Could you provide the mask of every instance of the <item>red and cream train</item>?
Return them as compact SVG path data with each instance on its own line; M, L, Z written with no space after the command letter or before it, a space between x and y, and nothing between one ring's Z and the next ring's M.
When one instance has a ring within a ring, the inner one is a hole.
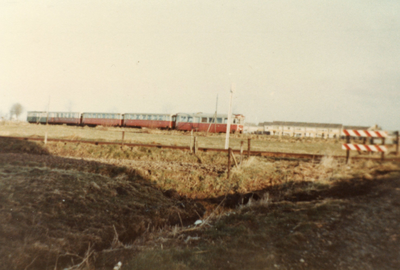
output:
M216 116L212 114L197 113L189 114L185 113L171 114L139 113L98 113L86 112L82 113L76 112L55 112L29 111L27 114L27 120L29 123L46 124L61 124L83 126L95 126L100 125L105 126L124 127L147 128L172 129L187 131L207 131L215 133L222 133L226 131L229 116L221 114ZM231 118L230 133L243 133L244 116L239 114L233 114Z

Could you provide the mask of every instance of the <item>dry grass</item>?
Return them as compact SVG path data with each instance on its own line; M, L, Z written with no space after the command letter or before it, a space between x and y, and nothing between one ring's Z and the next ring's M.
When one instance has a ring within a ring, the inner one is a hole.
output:
M47 131L48 138L78 139L100 141L120 141L122 138L122 131L125 131L125 141L131 143L155 144L185 146L189 146L190 142L190 132L170 131L163 131L151 129L138 129L124 128L104 127L100 126L95 128L83 127L78 127L61 125L55 126L51 125L21 124L10 124L2 127L2 132L3 136L40 137L44 137ZM309 153L329 155L344 155L345 153L341 148L341 143L334 139L304 138L290 138L262 135L232 134L230 141L230 146L235 149L240 149L240 143L244 140L244 149L247 149L247 139L251 137L251 149L258 151L285 152L300 153ZM225 144L225 134L201 133L194 133L198 138L199 147L218 148L223 148Z
M123 261L123 269L286 269L332 269L358 267L365 269L399 268L400 238L396 236L399 230L398 213L400 183L397 179L400 165L392 162L350 160L349 165L328 155L319 162L280 160L255 157L245 160L241 166L232 169L230 180L226 174L226 153L201 153L194 155L187 152L168 150L75 144L49 143L45 146L41 143L0 140L0 254L0 258L9 269L55 269L55 265L85 269L111 269L119 261ZM174 136L189 138L183 134L155 134L159 131L148 130L140 136ZM200 226L192 226L196 219L204 221ZM102 127L95 132L110 132L113 128L102 131ZM218 134L204 139L219 139Z

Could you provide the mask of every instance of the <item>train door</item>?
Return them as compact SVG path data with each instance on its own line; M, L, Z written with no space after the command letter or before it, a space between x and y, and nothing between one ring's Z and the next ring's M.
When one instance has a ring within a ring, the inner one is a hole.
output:
M196 117L194 116L193 118L192 129L196 131L200 130L199 129L199 127L200 117Z
M172 115L171 118L172 121L171 126L172 129L175 129L176 127L177 116L176 115Z

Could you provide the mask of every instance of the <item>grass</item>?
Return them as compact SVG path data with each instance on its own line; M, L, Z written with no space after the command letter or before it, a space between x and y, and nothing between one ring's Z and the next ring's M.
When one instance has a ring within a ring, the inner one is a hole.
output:
M390 162L353 160L348 164L328 156L317 162L296 160L277 160L259 157L247 158L241 166L232 169L230 180L226 174L226 154L202 152L196 155L181 151L152 148L133 148L114 146L99 146L80 144L48 143L0 139L0 260L7 269L112 269L120 260L123 264L122 269L383 269L398 269L400 265L399 209L400 163ZM58 126L54 128L55 135L70 136L68 132L81 129L88 133L79 136L112 140L100 134L113 134L113 129L107 128L90 129ZM175 132L141 131L137 135L146 140L162 141L167 138L188 139L188 134ZM274 143L275 137L254 136L253 140L265 145ZM275 142L290 145L313 143L306 140L301 142L294 138ZM219 134L200 138L210 144L223 139ZM321 149L337 142L320 140ZM194 220L203 220L200 225L194 226ZM9 135L20 136L18 129ZM33 132L28 125L25 132Z
M122 137L122 131L125 131L124 141L128 143L157 144L180 146L189 146L191 138L190 132L170 131L159 131L159 130L104 127L88 128L90 127L78 127L61 125L40 125L24 123L16 124L3 125L0 135L5 136L38 137L44 137L47 131L48 138L55 138L77 140L110 141L121 141ZM247 150L247 139L251 137L251 149L255 151L288 152L293 153L302 153L332 155L344 155L345 151L341 150L341 143L335 139L305 138L282 137L262 135L232 134L230 140L230 147L236 149L240 149L241 141L244 141L244 149ZM194 133L198 138L198 146L210 148L224 148L225 142L225 134L201 133Z

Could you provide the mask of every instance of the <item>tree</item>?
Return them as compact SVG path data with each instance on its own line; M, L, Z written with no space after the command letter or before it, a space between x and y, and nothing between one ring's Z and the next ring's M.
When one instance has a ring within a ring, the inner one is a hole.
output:
M12 106L10 110L10 120L14 114L15 115L17 119L18 119L18 118L21 114L23 111L23 107L20 103L16 103L13 105Z

